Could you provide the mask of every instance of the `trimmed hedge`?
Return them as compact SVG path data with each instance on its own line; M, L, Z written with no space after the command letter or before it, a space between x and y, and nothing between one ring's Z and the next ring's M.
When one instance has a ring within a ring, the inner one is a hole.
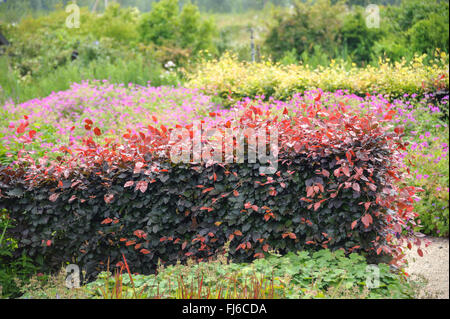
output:
M327 67L311 68L306 65L291 65L285 66L267 61L253 63L239 62L235 56L225 55L218 60L204 61L194 72L187 74L188 80L187 87L197 88L206 94L215 95L221 98L224 105L230 106L247 97L254 98L260 96L267 100L271 97L277 100L288 100L295 94L319 88L325 91L333 92L343 90L362 96L368 94L383 94L391 99L400 98L406 94L423 96L428 93L433 93L448 92L449 86L448 55L441 53L440 57L436 57L430 61L430 66L424 63L425 55L416 57L410 62L403 61L392 64L387 61L380 60L378 66L368 66L364 68L359 68L355 66L347 67L339 63L333 63Z
M121 260L124 253L134 271L145 274L153 272L159 259L168 264L191 257L201 261L213 257L230 240L230 257L236 261L247 261L261 257L269 250L277 250L281 253L322 248L343 249L347 252L363 252L367 257L390 256L395 263L402 259L402 245L422 244L412 233L415 215L411 207L416 189L402 185L403 176L398 165L398 149L405 150L400 127L391 132L382 127L372 115L360 116L340 106L328 109L321 107L319 95L314 103L293 115L285 111L281 118L251 106L233 124L242 127L278 129L279 135L278 171L272 175L259 174L260 163L175 164L168 159L170 130L149 126L146 132L124 134L127 143L101 145L95 140L100 133L87 122L88 135L83 149L67 150L66 158L46 164L23 155L16 166L2 167L0 171L0 208L7 208L16 225L8 233L19 241L18 255L24 252L40 261L48 269L57 271L64 262L76 263L87 270L89 276L105 269L108 261L113 265ZM208 123L219 128L234 127L228 119L215 118ZM191 124L186 129L193 133Z

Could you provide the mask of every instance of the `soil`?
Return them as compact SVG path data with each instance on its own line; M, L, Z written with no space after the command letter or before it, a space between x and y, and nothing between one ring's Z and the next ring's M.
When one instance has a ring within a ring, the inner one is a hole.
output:
M405 271L410 275L412 280L416 280L424 282L424 286L420 287L417 298L438 299L449 299L449 238L441 238L427 237L427 239L431 241L431 245L423 249L424 253L423 257L420 257L415 250L408 251L407 254L408 266Z

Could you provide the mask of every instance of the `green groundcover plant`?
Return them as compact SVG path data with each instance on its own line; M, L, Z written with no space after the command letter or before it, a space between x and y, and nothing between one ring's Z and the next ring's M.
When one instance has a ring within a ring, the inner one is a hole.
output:
M303 251L282 256L271 250L266 258L256 260L251 263L235 263L228 256L228 242L224 248L225 253L212 261L197 263L190 259L186 264L177 263L166 267L159 265L156 274L146 275L133 273L133 266L128 264L126 257L116 265L111 265L107 271L100 273L94 281L87 284L83 283L79 288L68 288L66 284L66 275L64 270L53 276L40 274L34 277L27 283L21 285L22 299L71 299L75 298L88 299L240 299L265 299L356 298L393 298L398 299L413 298L423 282L411 282L406 273L401 270L394 270L386 264L368 265L364 257L354 252L347 257L343 251L332 252L325 248L314 253Z
M121 298L204 298L208 299L257 298L410 298L414 296L414 287L408 280L404 273L395 273L391 271L389 266L385 264L379 264L377 268L370 267L363 256L353 253L346 257L343 251L332 252L326 248L314 253L304 251L295 253L291 252L282 257L272 251L266 258L243 264L228 262L226 254L213 261L198 263L190 262L186 265L179 264L166 267L160 266L156 275L126 275L121 278ZM85 287L88 293L95 298L103 298L112 294L106 294L106 287L113 291L116 286L117 281L111 272L102 272L96 280ZM376 275L372 270L376 269ZM140 295L135 294L136 290Z

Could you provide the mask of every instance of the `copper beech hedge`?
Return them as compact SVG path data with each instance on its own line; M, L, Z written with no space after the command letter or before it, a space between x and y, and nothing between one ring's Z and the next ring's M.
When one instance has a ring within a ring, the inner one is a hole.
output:
M278 170L272 175L259 173L260 163L227 163L211 162L207 164L174 163L170 160L168 143L171 129L149 126L146 131L124 134L121 142L101 141L101 133L90 120L85 119L87 132L82 148L61 148L67 155L55 161L34 160L23 152L15 165L0 168L0 208L7 209L15 225L7 233L18 240L17 254L24 252L42 263L46 270L58 270L62 264L75 263L83 267L90 276L105 268L108 262L112 265L120 262L123 253L137 273L152 273L159 261L169 264L192 258L200 261L209 259L222 250L226 242L230 241L229 258L242 262L264 257L268 251L277 251L282 254L291 251L327 248L361 253L375 261L387 257L394 264L401 263L405 247L416 249L421 256L423 243L412 232L414 224L413 198L418 189L405 185L399 152L405 149L401 128L391 128L380 125L381 120L370 114L359 114L341 104L333 109L324 109L317 100L313 105L303 105L299 110L274 114L250 106L233 120L213 116L206 121L220 130L232 127L277 129L279 136ZM193 125L184 127L193 135Z

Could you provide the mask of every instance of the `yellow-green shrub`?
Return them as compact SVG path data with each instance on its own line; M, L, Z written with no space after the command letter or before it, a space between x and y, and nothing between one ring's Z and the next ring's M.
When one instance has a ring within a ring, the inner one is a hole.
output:
M320 88L326 91L347 90L351 93L362 95L373 92L388 94L393 97L401 96L406 93L410 94L414 93L419 94L429 91L433 91L438 87L448 88L449 84L448 54L437 51L435 56L429 63L425 63L426 55L417 56L410 62L405 61L390 63L389 59L379 61L379 65L360 68L355 65L348 66L334 61L327 67L319 67L314 69L306 65L283 65L269 61L252 63L244 62L239 62L235 56L226 54L218 60L203 61L195 71L187 75L188 79L187 86L199 88L209 94L217 94L222 98L228 99L227 104L232 104L234 100L244 97L253 97L257 95L263 95L267 98L271 96L277 99L285 99L296 93L311 89Z

